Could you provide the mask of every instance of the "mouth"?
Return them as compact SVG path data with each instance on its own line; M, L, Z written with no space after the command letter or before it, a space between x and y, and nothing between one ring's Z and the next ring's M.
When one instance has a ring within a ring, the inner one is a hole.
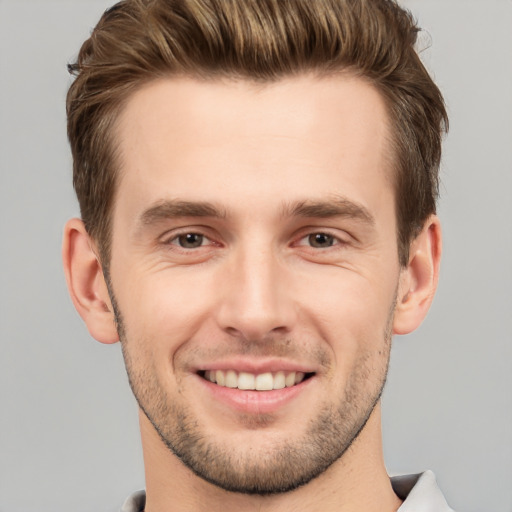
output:
M268 391L276 390L293 387L312 377L315 373L306 373L298 371L286 371L268 372L256 374L233 370L204 370L198 372L198 375L208 381L222 387L243 390Z

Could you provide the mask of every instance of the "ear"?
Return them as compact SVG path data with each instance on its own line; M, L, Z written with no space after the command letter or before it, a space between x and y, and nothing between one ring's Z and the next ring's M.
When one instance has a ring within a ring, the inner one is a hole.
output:
M422 322L426 316L432 302L437 287L442 247L441 225L437 216L433 215L425 223L423 229L411 244L408 265L401 271L398 296L393 325L393 334L407 334L415 330Z
M79 219L71 219L66 223L64 232L62 252L64 269L69 292L76 309L86 324L91 335L100 342L109 344L117 342L119 339L115 322L115 317L104 277L95 246L85 229L83 222Z

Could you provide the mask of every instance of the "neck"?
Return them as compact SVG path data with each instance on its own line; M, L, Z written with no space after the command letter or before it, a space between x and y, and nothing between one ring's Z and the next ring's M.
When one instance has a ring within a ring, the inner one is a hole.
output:
M307 484L291 492L267 496L247 495L225 491L203 480L182 464L180 460L168 450L144 414L140 412L140 418L146 477L146 488L147 496L145 512L167 512L187 510L189 512L238 512L239 510L265 512L282 512L292 510L296 512L316 511L329 512L395 512L401 503L393 491L383 461L379 403L373 412L364 428L345 454L322 474Z

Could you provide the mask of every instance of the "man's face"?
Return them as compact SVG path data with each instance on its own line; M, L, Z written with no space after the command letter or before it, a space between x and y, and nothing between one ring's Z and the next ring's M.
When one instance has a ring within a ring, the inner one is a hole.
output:
M400 273L397 251L392 173L387 152L389 136L384 102L373 88L359 79L342 76L330 78L299 77L263 86L240 82L201 82L190 79L167 79L149 84L132 96L118 122L121 170L114 211L110 287L117 310L124 355L132 388L143 411L166 445L200 476L228 490L260 494L290 490L316 477L341 456L364 426L379 398L387 371L395 300Z

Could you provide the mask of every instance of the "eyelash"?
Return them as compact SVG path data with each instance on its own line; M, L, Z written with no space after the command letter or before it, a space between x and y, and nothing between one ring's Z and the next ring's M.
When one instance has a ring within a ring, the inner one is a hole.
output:
M314 249L323 250L321 249L327 250L331 248L346 244L347 243L338 237L332 234L327 231L315 231L307 234L301 237L296 245L301 246L306 246L310 248ZM329 242L327 246L323 247L315 247L314 243L323 243L319 240L320 236L325 241ZM306 241L306 244L302 244L303 241Z
M175 234L173 237L164 241L164 245L172 245L184 251L190 251L208 246L220 245L203 233L199 231L194 231L190 230ZM307 247L316 250L327 250L333 247L342 246L347 244L347 242L339 237L332 234L327 231L312 231L300 237L292 246ZM180 239L190 236L195 236L201 238L200 244L194 247L186 247L180 244ZM324 237L329 244L325 247L315 247L313 244L313 237ZM306 243L301 242L306 241Z
M171 238L167 239L164 243L167 245L173 245L177 247L181 250L188 251L200 248L205 246L216 245L209 237L202 233L198 231L187 231L180 233L176 234ZM201 242L199 246L193 247L185 247L180 244L180 239L190 236L201 237ZM211 243L203 243L208 240Z

